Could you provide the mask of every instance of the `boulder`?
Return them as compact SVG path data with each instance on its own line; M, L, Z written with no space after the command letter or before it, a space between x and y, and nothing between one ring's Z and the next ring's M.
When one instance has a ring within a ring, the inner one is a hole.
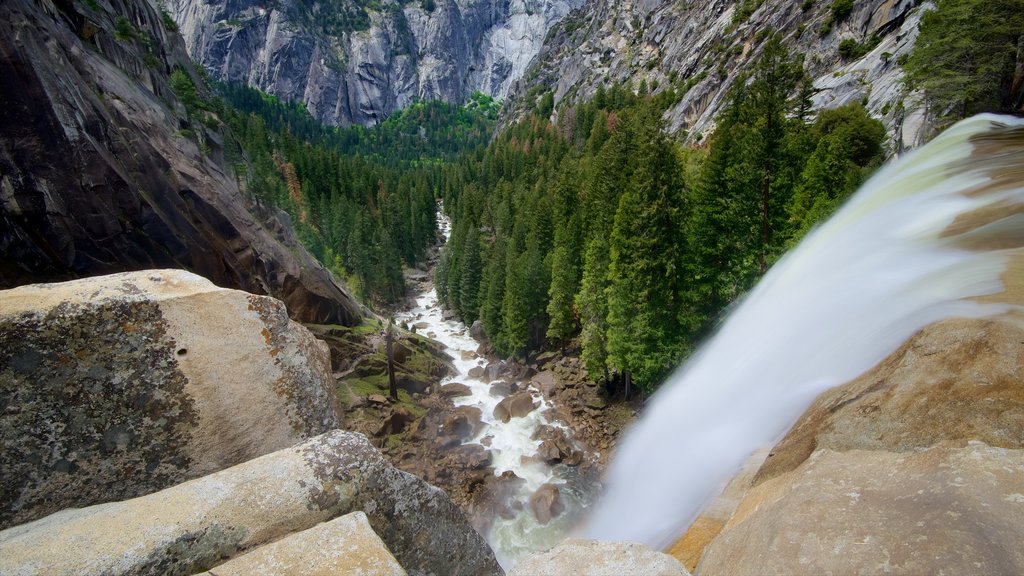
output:
M491 385L489 391L489 395L493 397L502 398L506 397L514 393L518 390L518 386L515 382L500 381Z
M1024 528L1024 452L973 442L963 447L946 445L918 452L898 453L856 450L845 452L818 450L793 471L768 480L751 490L725 528L706 550L696 572L704 575L819 574L1024 574L1024 548L1020 545Z
M293 447L143 497L63 512L0 532L0 574L190 574L215 564L218 560L359 509L401 565L412 574L501 574L491 550L443 491L391 466L363 435L335 430Z
M498 380L501 376L507 372L505 365L501 362L491 362L486 365L480 378L483 382L488 383Z
M471 389L465 384L453 382L440 387L439 392L442 397L449 398L468 396L472 394Z
M473 517L482 517L486 523L492 521L496 516L508 520L514 519L512 504L527 481L510 470L508 470L499 475L490 475L484 482L483 494L474 506L477 510Z
M552 370L545 370L533 376L531 382L542 394L546 398L551 398L555 393L557 389L557 378Z
M537 406L532 396L529 392L520 392L502 399L495 407L493 411L493 416L504 423L508 423L511 418L524 417L533 411Z
M473 322L470 328L470 334L473 339L482 344L487 342L487 337L481 320L478 319Z
M481 420L482 414L480 408L473 406L459 406L446 414L442 423L440 431L442 437L456 438L459 442L474 437L479 431L483 425Z
M449 459L450 463L464 470L479 470L490 466L492 459L491 452L482 445L473 443L474 444L464 444L454 448L449 451L450 458Z
M471 378L476 379L480 379L484 374L484 367L480 366L475 366L468 371L467 375Z
M546 525L554 518L558 516L566 509L562 502L558 487L550 483L546 483L539 488L530 496L529 503L532 511L539 524Z
M291 535L281 540L262 546L217 566L212 572L203 572L208 576L245 576L263 574L273 574L279 576L294 576L348 574L357 574L369 576L405 576L405 571L373 530L364 512L354 512Z
M689 572L676 560L670 556L636 543L590 541L591 540L569 539L547 552L528 557L521 561L509 572L509 576L565 576L570 575L603 576L643 575L652 576L689 576Z
M155 270L98 277L57 284L31 285L0 292L0 404L6 407L0 415L0 527L18 524L66 508L138 496L278 450L339 425L327 347L287 316L284 305L275 299L217 287L197 275L177 270Z
M402 433L414 419L411 413L405 407L398 407L392 412L384 417L374 435L379 437L389 435Z
M541 440L537 455L539 459L547 463L552 464L560 462L571 466L580 465L583 456L581 452L576 449L563 428L549 425L540 425L532 436L534 440Z

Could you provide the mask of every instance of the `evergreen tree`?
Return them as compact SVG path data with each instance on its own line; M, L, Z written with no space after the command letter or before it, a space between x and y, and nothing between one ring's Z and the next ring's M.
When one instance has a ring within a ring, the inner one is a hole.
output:
M1022 112L1024 105L1024 0L935 0L936 8L924 14L920 26L920 32L913 51L905 66L910 83L924 90L930 105L937 114L957 119L983 111Z
M625 192L620 199L609 244L609 285L607 291L607 364L626 376L627 387L631 381L649 393L660 380L681 358L682 335L678 323L679 306L678 293L682 210L681 170L674 149L664 136L655 111L646 106L639 109L637 137L636 169Z

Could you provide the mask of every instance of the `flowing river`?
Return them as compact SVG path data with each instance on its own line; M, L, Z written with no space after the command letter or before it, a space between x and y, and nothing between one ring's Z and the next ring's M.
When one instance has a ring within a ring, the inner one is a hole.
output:
M455 406L473 406L481 409L483 426L476 436L466 442L485 445L490 450L495 476L510 471L523 480L511 498L511 508L503 515L496 515L486 537L503 568L508 570L523 556L549 549L563 539L572 527L577 514L585 505L570 468L562 465L551 466L536 458L541 441L533 437L541 425L565 428L564 424L549 419L546 412L552 407L537 390L530 388L536 408L525 416L511 419L506 424L494 417L493 411L503 397L492 394L492 384L469 374L475 369L483 369L490 360L475 353L479 346L463 323L453 319L445 320L436 289L432 288L418 296L412 309L396 315L395 321L416 327L417 332L427 336L444 345L448 354L453 358L457 374L442 381L441 385L457 382L468 386L472 394L454 398ZM565 511L542 525L531 508L530 497L546 483L558 488L558 498ZM446 241L451 235L451 222L439 211L438 224Z

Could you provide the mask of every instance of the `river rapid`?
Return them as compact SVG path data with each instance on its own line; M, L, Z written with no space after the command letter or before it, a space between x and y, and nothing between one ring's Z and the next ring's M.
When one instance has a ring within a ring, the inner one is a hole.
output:
M586 500L571 468L563 465L548 465L536 457L542 440L534 438L538 428L545 425L564 429L571 434L564 424L549 418L550 404L539 391L522 381L519 386L530 391L536 408L524 417L513 417L506 424L492 414L503 397L492 393L492 384L479 377L470 377L470 371L481 372L491 360L476 353L480 346L463 323L453 319L446 319L435 288L431 285L429 290L417 296L414 307L396 314L395 320L442 344L452 358L457 374L443 380L440 384L461 383L469 387L471 395L453 398L455 406L475 406L482 412L482 429L465 443L480 443L489 449L495 476L510 471L523 480L510 499L509 508L499 515L497 511L485 536L503 568L509 570L524 556L547 550L564 539L586 505ZM556 487L560 504L566 509L545 524L540 523L530 504L531 496L547 483ZM451 221L439 212L438 225L446 241L451 235Z

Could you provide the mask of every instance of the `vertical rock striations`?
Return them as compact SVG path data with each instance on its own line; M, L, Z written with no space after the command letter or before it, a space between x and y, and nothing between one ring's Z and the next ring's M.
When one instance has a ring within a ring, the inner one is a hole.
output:
M224 157L224 132L213 112L186 109L171 87L170 75L201 85L173 25L148 3L131 0L11 0L0 3L0 101L4 103L0 112L0 287L167 266L191 270L220 285L283 299L293 317L308 322L358 324L364 312L298 243L283 216L248 199L238 185L244 174L234 175Z
M337 125L373 125L416 99L464 102L474 90L502 99L513 81L520 78L539 50L550 28L574 8L580 6L583 0L438 0L424 3L389 0L368 6L366 2L340 2L336 0L287 0L271 3L249 0L216 1L200 0L174 0L169 3L192 57L220 80L242 82L289 101L303 102L314 117L325 123Z
M694 142L713 130L715 117L723 106L727 90L756 60L769 30L780 31L787 46L806 54L805 66L814 83L814 106L828 108L862 100L873 115L884 121L892 137L892 151L923 144L931 127L919 94L909 91L902 83L903 73L898 61L913 48L921 15L933 5L909 0L873 0L857 3L840 19L833 16L832 2L791 0L646 0L630 2L596 0L567 16L553 30L525 77L510 90L510 99L519 111L531 109L540 93L552 91L557 102L591 99L599 86L621 81L639 90L642 85L655 94L671 91L665 116L671 132L686 132ZM855 50L840 50L842 41L855 46Z

